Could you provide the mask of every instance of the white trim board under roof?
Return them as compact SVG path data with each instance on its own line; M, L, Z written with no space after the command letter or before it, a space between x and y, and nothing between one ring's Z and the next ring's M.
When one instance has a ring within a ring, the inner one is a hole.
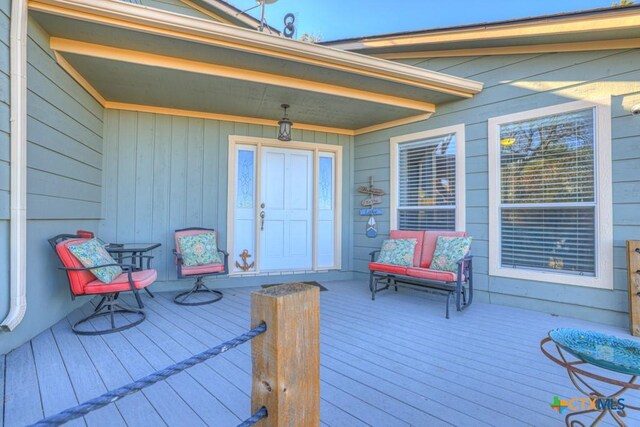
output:
M370 36L323 42L322 45L368 54L387 59L397 59L508 54L620 49L636 47L640 44L640 5L623 7L605 8L542 16L519 19L423 30Z

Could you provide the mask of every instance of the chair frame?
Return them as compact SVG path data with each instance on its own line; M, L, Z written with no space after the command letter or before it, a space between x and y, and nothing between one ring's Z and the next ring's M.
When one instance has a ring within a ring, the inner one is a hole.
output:
M79 335L100 335L118 332L134 327L143 322L146 318L146 314L142 309L144 306L140 298L138 290L135 286L132 274L136 266L128 264L111 263L93 267L59 267L58 269L66 272L72 300L79 296L95 296L102 295L102 298L95 308L92 314L78 321L72 325L73 332ZM120 266L128 275L128 280L131 290L134 294L139 305L140 309L131 308L117 301L120 292L107 292L95 294L75 294L71 285L71 280L68 273L72 271L88 271L96 268L109 267L112 266ZM109 316L110 320L111 328L97 330L93 331L84 330L78 327L88 321L105 316ZM66 240L87 238L79 235L67 234L61 234L47 240L60 260L56 249L58 244ZM133 314L138 318L121 326L116 327L115 322L115 314Z
M217 302L223 298L223 292L208 288L204 282L204 277L226 275L228 275L228 262L229 254L224 250L218 248L218 253L222 254L224 258L224 270L219 272L211 273L206 273L195 275L183 275L182 268L184 260L182 255L177 249L172 250L176 260L178 279L183 279L196 277L196 281L192 289L188 291L180 293L173 298L176 304L187 306L196 306L209 304ZM205 294L212 295L212 299L198 302L186 302L187 299L194 294ZM175 230L174 235L179 232L190 231L215 232L215 229L199 227L191 227L189 228L179 229Z
M446 295L446 319L449 319L451 297L455 295L456 309L459 313L471 305L473 301L473 256L468 253L465 257L457 261L457 280L452 282L448 282L410 276L399 274L370 270L370 276L369 285L373 301L377 292L389 289L392 285L397 293L399 285L407 286L415 290L437 293ZM376 256L381 250L370 251L371 262L376 262ZM386 283L380 289L378 286L380 282Z

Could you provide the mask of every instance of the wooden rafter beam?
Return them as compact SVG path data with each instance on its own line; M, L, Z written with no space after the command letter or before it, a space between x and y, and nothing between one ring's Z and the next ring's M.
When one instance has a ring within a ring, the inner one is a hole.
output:
M175 70L232 79L277 86L369 102L431 113L435 111L435 105L431 103L353 88L297 78L238 68L168 56L149 53L66 39L51 37L50 44L52 50L59 52L148 66Z

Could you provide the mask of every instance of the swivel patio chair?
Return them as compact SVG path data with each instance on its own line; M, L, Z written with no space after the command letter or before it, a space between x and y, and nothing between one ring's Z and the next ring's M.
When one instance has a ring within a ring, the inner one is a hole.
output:
M185 263L193 265L185 265L184 249L180 245L181 238L186 238L192 236L204 236L213 232L217 244L218 233L213 229L195 227L176 230L174 235L176 248L174 252L177 270L178 279L192 278L196 278L195 283L191 290L179 294L174 298L174 302L180 305L193 306L209 304L219 301L223 298L222 292L208 288L204 282L204 277L224 275L228 274L228 253L216 247L217 254L224 257L218 261L214 259L213 262L193 264L189 262ZM198 294L205 295L205 300L200 299L194 300L192 297ZM205 253L207 259L215 254ZM208 250L202 246L201 251Z
M63 265L60 269L66 271L73 301L78 296L102 296L93 313L87 317L78 321L71 328L76 334L85 335L99 335L122 331L140 324L146 317L138 291L145 288L153 283L157 277L156 271L152 269L136 271L134 265L114 263L85 268L68 247L89 241L89 238L68 234L61 234L48 240ZM113 266L118 266L124 271L108 284L98 280L90 270ZM104 316L108 316L111 327L102 329L81 329L80 325ZM132 308L120 303L118 299L119 293L132 291L140 308ZM131 315L131 320L125 315Z

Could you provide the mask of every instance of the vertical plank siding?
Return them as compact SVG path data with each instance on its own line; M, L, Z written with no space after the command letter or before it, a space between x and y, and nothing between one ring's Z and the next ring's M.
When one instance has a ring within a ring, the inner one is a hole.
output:
M0 334L0 354L14 348L56 322L85 300L71 302L66 277L57 270L58 262L45 240L57 234L72 232L81 228L97 230L102 211L103 160L102 156L103 108L57 64L49 47L49 36L34 20L29 18L27 49L28 54L27 181L27 256L31 261L28 266L27 313L18 331ZM8 176L8 114L5 122L3 110L8 108L8 80L4 78L8 68L8 33L7 1L0 4L0 48L0 177ZM5 179L0 179L0 301L0 316L6 315L9 292L8 279L8 257L9 243L8 208L4 207ZM41 383L56 387L69 387L64 384L56 384L42 376ZM64 402L43 402L53 408ZM35 341L36 345L45 341L43 337ZM59 363L53 359L47 363Z
M161 242L163 246L154 252L154 265L158 272L160 281L176 281L176 275L173 254L173 230L193 226L203 226L219 230L221 247L227 247L227 232L228 152L229 134L275 138L277 129L266 126L116 110L106 110L105 116L104 166L102 180L104 200L103 207L104 217L100 225L100 236L107 241ZM352 175L352 137L293 129L293 140L341 145L343 149L343 177L349 183ZM342 271L351 272L351 197L349 191L343 191L343 212ZM272 283L275 279L264 277L251 279L231 279L234 283L255 284L260 281Z
M640 237L640 218L637 214L640 202L640 120L631 116L631 105L640 102L640 50L615 50L611 51L547 54L491 56L464 58L438 58L409 61L413 65L483 82L485 89L472 99L439 105L436 113L427 121L359 136L355 140L354 169L355 185L366 184L369 176L373 176L377 185L389 192L389 137L464 123L466 127L466 204L467 230L473 238L475 283L482 299L496 303L513 305L620 325L626 324L627 309L625 240ZM602 290L488 276L488 193L487 120L492 117L578 100L595 100L611 96L612 108L612 132L614 239L614 291ZM379 238L370 240L364 236L366 218L357 216L357 205L363 197L354 196L354 270L365 273L367 269L368 253L377 248L389 232L388 197L384 197L384 215L378 218Z

